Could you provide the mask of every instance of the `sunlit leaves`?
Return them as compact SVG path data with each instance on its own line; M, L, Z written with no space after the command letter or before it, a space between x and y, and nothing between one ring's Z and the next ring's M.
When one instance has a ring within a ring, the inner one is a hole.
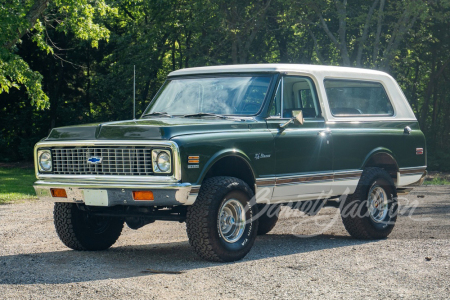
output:
M48 97L42 90L41 82L43 77L37 72L32 71L28 65L16 52L16 44L21 43L21 39L24 34L31 35L31 40L36 43L39 49L49 54L53 54L55 46L48 36L46 27L52 27L67 34L72 33L76 38L89 41L93 47L97 47L100 40L109 40L110 31L98 21L107 16L117 15L117 8L112 7L104 0L63 0L49 1L13 0L0 2L0 93L9 92L9 88L16 88L25 87L33 105L41 109L49 106ZM36 11L42 12L37 20L32 17Z
M32 104L39 109L43 109L49 107L48 97L42 90L41 82L42 80L42 75L30 69L28 65L20 56L6 52L3 48L0 51L1 58L0 59L0 93L4 92L8 92L11 87L18 88L22 85L27 89L27 92Z

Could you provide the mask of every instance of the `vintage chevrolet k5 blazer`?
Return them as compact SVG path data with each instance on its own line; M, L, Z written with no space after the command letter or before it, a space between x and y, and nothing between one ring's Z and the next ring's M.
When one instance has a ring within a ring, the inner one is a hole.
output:
M281 205L287 205L312 215L325 205L339 208L346 229L353 237L367 239L386 238L393 229L397 216L397 194L407 192L413 184L421 184L426 173L426 150L425 139L411 108L396 81L386 73L364 69L324 66L285 64L263 64L191 68L170 72L167 80L139 119L57 128L35 146L36 190L38 197L55 202L54 221L57 233L64 244L75 250L103 250L113 245L121 233L124 223L134 230L157 220L173 220L186 223L189 242L203 259L215 261L234 261L243 258L250 250L258 234L265 234L275 226Z

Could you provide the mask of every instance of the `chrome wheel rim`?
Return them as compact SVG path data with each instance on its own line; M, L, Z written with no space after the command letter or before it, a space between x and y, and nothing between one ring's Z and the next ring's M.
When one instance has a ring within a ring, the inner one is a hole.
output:
M230 199L223 203L219 211L218 220L219 233L225 241L229 243L233 243L237 241L241 238L243 234L245 229L246 217L244 207L238 200L234 199Z
M388 197L386 191L381 187L377 185L373 185L369 192L369 197L368 201L369 207L369 213L371 220L377 223L380 223L384 221L388 213L389 208L388 207Z

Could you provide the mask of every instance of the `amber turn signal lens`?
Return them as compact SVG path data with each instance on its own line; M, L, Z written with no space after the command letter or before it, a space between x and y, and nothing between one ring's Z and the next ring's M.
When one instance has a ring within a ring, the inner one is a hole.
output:
M152 191L133 191L133 198L134 200L145 201L149 201L154 200L154 196Z
M199 156L188 156L188 163L194 163L198 164L199 162Z
M67 195L65 189L59 189L54 188L50 189L51 191L52 197L67 198Z

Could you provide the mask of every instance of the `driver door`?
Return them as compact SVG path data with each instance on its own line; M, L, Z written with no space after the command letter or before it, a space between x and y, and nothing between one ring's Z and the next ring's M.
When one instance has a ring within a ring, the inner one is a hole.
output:
M310 78L302 76L284 76L281 80L270 108L270 116L266 119L267 125L274 137L276 160L276 185L273 195L273 202L280 202L308 200L325 197L330 190L333 179L332 166L332 144L331 135L326 126L325 121L322 116L314 83ZM293 117L293 111L302 110L304 121L303 126L298 122L292 122L283 128L280 128L280 124L284 124Z

